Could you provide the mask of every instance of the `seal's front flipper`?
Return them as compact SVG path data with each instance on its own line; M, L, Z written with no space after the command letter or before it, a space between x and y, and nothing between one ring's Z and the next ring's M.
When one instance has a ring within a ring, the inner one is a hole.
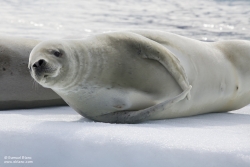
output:
M157 61L161 63L170 73L175 79L182 89L183 90L188 89L190 85L185 72L184 69L180 63L179 59L175 57L173 53L168 50L164 47L163 46L162 50L155 54L145 53L145 58L152 59ZM190 93L187 94L187 99L190 99L191 97Z
M148 108L142 110L134 111L120 111L103 115L90 118L96 121L98 121L110 123L128 123L132 124L133 123L137 123L148 120L152 114L162 111L166 109L176 103L184 99L190 91L192 87L193 86L188 86L190 87L182 92L182 93L175 97L171 99L158 104Z
M144 58L155 60L162 64L170 73L174 78L182 89L183 90L187 90L190 86L185 71L177 57L171 52L163 46L160 44L150 39L138 34L130 32L119 32L113 37L116 38L120 42L124 42L123 44L131 49L134 49L135 53ZM186 98L190 99L190 93L188 93Z

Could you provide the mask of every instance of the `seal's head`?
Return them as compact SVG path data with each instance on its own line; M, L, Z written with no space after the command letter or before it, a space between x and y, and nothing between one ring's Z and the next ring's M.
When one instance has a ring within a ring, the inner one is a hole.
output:
M62 78L67 74L69 67L68 63L66 62L70 61L69 58L66 47L63 41L58 41L55 40L51 41L46 41L42 42L39 44L31 51L29 59L29 63L28 67L30 71L32 77L40 84L45 87L52 88L60 88L60 82L61 84L64 79Z

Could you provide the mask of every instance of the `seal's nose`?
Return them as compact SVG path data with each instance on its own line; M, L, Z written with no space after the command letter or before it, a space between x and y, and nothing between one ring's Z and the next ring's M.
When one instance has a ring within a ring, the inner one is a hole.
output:
M42 66L43 64L44 66L46 62L44 61L46 60L41 59L39 60L32 65L33 68L37 68Z

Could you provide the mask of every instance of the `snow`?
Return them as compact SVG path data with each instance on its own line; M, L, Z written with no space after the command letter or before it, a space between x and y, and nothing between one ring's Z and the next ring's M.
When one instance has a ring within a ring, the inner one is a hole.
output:
M238 166L250 167L250 106L228 113L214 113L184 118L164 120L149 121L139 124L112 124L95 122L82 117L69 107L58 107L23 110L0 111L0 166L16 167L23 166L30 166L43 167L50 166L71 167L85 166L120 167L137 166L150 167L154 166L158 167L175 166L200 166L204 167L219 166L233 167Z

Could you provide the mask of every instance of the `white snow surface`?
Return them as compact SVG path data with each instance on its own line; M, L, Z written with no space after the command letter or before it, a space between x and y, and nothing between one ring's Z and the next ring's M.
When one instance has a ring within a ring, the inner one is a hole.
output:
M228 113L214 113L190 117L164 120L150 121L138 124L114 124L95 122L82 117L69 107L58 107L23 110L0 111L0 166L15 167L24 166L47 167L86 167L90 166L113 167L141 167L191 166L208 167L217 166L224 167L236 167L250 166L250 105L239 110ZM30 164L23 158L28 156Z

